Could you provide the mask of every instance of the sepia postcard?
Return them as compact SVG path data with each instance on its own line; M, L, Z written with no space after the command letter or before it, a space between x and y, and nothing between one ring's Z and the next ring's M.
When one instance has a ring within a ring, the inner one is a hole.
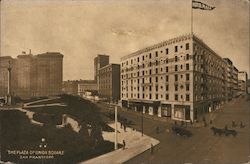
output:
M150 164L250 164L250 59L249 54L250 0L244 0L0 0L0 164Z

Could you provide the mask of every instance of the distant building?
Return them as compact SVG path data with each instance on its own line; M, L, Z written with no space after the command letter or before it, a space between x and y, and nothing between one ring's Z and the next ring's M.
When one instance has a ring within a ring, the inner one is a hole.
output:
M233 70L234 69L233 62L228 58L224 58L224 60L226 63L226 95L227 101L233 100L232 99L234 96L233 88L234 88Z
M78 83L78 95L82 96L87 92L91 92L93 94L97 94L98 90L98 86L95 80L85 80L83 81Z
M241 71L239 72L238 73L238 82L239 94L242 94L243 95L247 93L248 92L247 85L247 81L248 77L246 72Z
M69 81L63 81L62 92L63 94L78 95L78 85L79 81L73 80L74 81L67 80Z
M62 92L65 94L77 95L81 96L85 95L86 92L97 93L98 89L97 84L95 80L67 80L69 81L64 81L63 83L63 87Z
M99 69L109 64L109 56L107 55L101 55L99 54L98 56L94 58L94 80L97 81L98 81L98 73Z
M120 98L120 65L118 64L109 64L99 69L99 95L107 98L113 101L117 102Z
M247 92L249 95L250 91L250 79L248 79L247 82Z
M168 116L176 120L193 121L203 117L205 113L219 108L226 100L226 68L226 64L224 60L201 40L197 37L193 35L185 35L168 40L140 50L134 53L128 55L121 58L121 97L122 105L130 109L147 113L151 115Z
M0 66L2 71L0 71L4 78L1 78L0 81L1 88L6 89L6 81L5 77L7 76L5 69L7 60L11 59L13 68L12 71L12 78L13 80L12 85L12 89L13 95L18 96L23 98L34 97L45 96L56 95L60 94L62 89L63 64L63 55L57 52L49 52L37 55L27 54L18 55L17 58L12 60L10 57L0 57ZM5 94L5 90L4 92L0 92Z

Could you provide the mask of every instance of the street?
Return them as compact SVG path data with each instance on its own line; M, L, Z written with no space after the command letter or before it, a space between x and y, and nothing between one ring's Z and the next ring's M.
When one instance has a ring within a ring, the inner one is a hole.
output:
M221 109L207 115L212 115L214 119L213 122L206 127L195 127L197 128L188 127L187 129L193 133L193 137L187 138L174 134L171 129L172 124L171 121L165 121L155 120L145 117L143 121L144 133L160 141L160 144L154 148L153 155L149 150L134 158L126 162L126 164L151 163L163 163L180 164L184 163L225 164L247 163L250 159L250 140L249 111L250 101L247 101L247 98L239 98L224 105ZM119 110L120 115L132 121L132 127L133 127L141 132L141 114L130 111ZM236 137L231 136L223 136L214 135L210 128L213 126L219 128L224 128L226 124L228 128L236 130L238 134ZM240 128L239 125L241 120L245 126L244 128ZM239 126L232 128L232 127L232 120ZM159 134L156 133L156 127L158 126L160 130Z

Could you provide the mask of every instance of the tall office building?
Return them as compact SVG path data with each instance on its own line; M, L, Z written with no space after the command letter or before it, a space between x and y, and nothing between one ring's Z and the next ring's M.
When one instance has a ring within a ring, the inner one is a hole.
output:
M98 56L94 58L94 80L97 81L98 79L98 73L99 69L109 64L109 56L107 55L98 55Z
M185 35L168 40L143 49L128 55L121 58L121 97L122 105L131 109L148 113L151 115L155 114L159 116L169 116L173 119L177 120L192 121L196 120L205 113L218 108L225 101L226 91L225 85L226 81L225 72L226 65L225 61L202 41L197 37L193 35Z
M0 73L2 78L0 78L0 90L3 90L0 95L2 96L6 95L6 86L7 68L6 68L8 61L13 61L11 62L12 70L12 91L14 96L19 96L23 98L29 97L42 96L47 96L60 94L62 89L62 85L63 55L59 53L55 52L48 52L46 53L37 55L27 54L18 55L16 59L12 59L11 57L5 56L0 58Z

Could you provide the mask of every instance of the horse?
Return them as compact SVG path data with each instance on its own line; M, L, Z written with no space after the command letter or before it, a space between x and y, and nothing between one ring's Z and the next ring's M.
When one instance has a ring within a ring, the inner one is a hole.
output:
M224 130L222 129L217 128L213 127L211 127L212 132L213 130L214 135L218 134L220 137L224 132Z

